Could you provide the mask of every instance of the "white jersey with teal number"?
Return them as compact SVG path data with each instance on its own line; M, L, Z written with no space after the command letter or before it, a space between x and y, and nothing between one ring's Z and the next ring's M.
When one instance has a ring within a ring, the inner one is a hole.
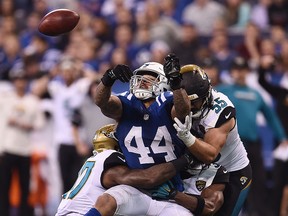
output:
M121 153L113 150L107 150L90 157L86 160L78 174L78 178L72 188L62 196L62 200L59 206L57 211L56 216L60 216L74 213L75 214L83 215L89 211L94 205L98 197L103 194L106 189L103 186L101 181L103 173L103 171L108 169L113 166L118 165L126 165L124 157Z
M212 107L201 120L193 120L193 124L192 128L197 131L198 135L203 138L205 133L210 129L219 127L225 122L232 118L236 118L236 112L234 106L227 96L214 90L212 91L213 101L213 105ZM223 147L220 153L221 157L217 163L223 166L230 172L239 170L245 167L249 164L249 159L248 159L246 150L238 134L237 123L234 128L229 132L226 142Z

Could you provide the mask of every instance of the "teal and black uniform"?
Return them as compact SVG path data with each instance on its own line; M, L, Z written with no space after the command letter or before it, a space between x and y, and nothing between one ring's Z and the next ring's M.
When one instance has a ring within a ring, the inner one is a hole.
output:
M273 131L275 136L280 141L285 139L285 133L278 117L274 110L266 104L262 97L258 91L247 86L233 85L221 85L217 87L217 91L221 92L228 96L231 101L234 105L236 109L238 131L243 142L244 140L254 142L258 141L259 137L258 133L256 117L258 112L262 112L266 120Z
M251 208L249 206L258 211L259 215L269 215L267 206L263 206L264 200L266 195L265 191L266 185L266 172L262 156L262 144L260 138L261 138L258 130L257 119L257 113L261 112L274 133L275 137L281 142L285 137L285 133L278 117L275 111L267 105L258 91L248 86L242 86L234 84L234 85L221 85L217 87L217 90L225 94L231 100L235 107L237 119L238 131L242 141L247 151L250 162L253 172L253 182L247 200L247 208Z

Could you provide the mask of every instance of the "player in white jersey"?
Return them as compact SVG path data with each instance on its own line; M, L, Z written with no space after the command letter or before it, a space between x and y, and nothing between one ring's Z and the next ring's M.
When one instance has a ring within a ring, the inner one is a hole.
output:
M166 200L171 199L168 201L160 201L153 200L145 194L134 188L126 185L121 185L113 187L107 190L103 195L99 197L95 205L85 216L97 216L120 215L119 212L125 215L141 215L145 212L145 215L179 215L175 210L180 211L174 207L175 202L180 205L188 209L195 215L214 215L224 202L223 193L225 186L229 181L229 172L221 166L215 163L208 165L194 159L194 163L189 166L189 169L183 172L182 176L184 180L185 193L175 191L173 185L167 182L155 189L149 191L154 199Z
M112 137L115 129L115 125L107 125L97 130L93 140L94 148L97 152L92 156L86 160L79 172L76 182L70 190L62 196L62 199L57 211L56 216L67 215L84 215L94 204L97 199L106 189L119 184L124 184L144 188L151 188L156 186L173 177L176 173L184 168L189 162L185 156L168 163L164 163L142 170L133 170L129 169L122 153L114 150L118 145L117 141ZM146 212L148 210L150 203L154 206L159 206L159 209L163 208L168 205L164 203L159 204L154 201L148 196L143 194L143 200L146 200L146 210L143 202L142 212ZM181 215L191 215L191 213L185 208L175 204L174 207L168 207ZM129 211L129 205L123 205L123 210L118 211L120 215L133 215Z
M205 72L199 66L190 64L192 65L186 65L181 68L181 72L183 79L181 84L185 89L191 102L191 112L189 116L186 116L185 123L180 122L176 117L174 126L178 133L178 137L185 143L188 148L197 158L205 163L210 163L220 154L219 164L224 166L230 173L230 182L224 192L225 202L221 208L216 214L225 216L229 215L236 216L240 211L247 196L248 190L252 180L252 172L247 153L241 140L238 133L236 121L236 112L234 106L227 96L212 89L209 79Z

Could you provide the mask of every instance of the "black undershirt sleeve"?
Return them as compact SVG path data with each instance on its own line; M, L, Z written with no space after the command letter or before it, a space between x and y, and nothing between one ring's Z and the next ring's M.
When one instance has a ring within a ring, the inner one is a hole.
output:
M120 165L127 166L128 166L125 160L125 159L124 155L119 152L115 152L111 154L105 161L103 165L104 165L104 170L107 170L112 167Z
M232 118L235 118L236 120L236 111L234 107L229 106L227 107L221 112L219 117L216 123L215 128L218 128L226 122Z

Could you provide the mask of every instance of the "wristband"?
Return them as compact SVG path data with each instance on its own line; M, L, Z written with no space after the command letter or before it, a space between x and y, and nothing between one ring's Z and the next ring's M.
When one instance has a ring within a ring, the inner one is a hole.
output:
M197 215L201 215L203 211L205 206L205 202L204 198L199 195L193 195L196 199L197 197L197 205L194 211L191 212L196 215L197 216Z
M101 215L97 209L96 208L92 208L83 216L101 216Z
M181 80L182 80L181 76L177 76L179 77L171 77L169 80L171 89L174 90L180 89L181 87Z
M178 192L176 189L172 189L172 191L169 196L170 199L174 199Z
M111 78L116 76L113 74L113 70L112 69L108 69L110 70L107 70L101 79L102 82L104 86L109 87L111 87L114 83L116 79L117 78Z
M185 156L181 156L181 157L175 160L171 161L171 162L173 165L177 173L178 172L184 170L185 170L185 169L188 164L189 163L187 158Z
M196 138L196 137L189 132L188 132L187 136L186 134L184 141L182 138L182 140L184 143L188 148L194 144L195 144Z

